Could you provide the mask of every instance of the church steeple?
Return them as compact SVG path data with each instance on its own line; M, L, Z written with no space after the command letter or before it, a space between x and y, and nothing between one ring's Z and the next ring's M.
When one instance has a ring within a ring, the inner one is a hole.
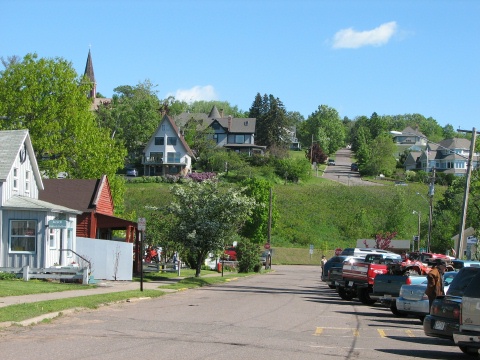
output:
M94 72L92 59L91 56L91 51L89 48L89 51L86 64L85 71L84 75L87 76L93 85L88 97L91 98L95 99L96 97L96 84Z

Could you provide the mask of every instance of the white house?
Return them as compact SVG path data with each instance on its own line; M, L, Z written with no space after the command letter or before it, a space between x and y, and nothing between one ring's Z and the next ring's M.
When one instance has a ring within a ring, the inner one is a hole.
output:
M172 119L168 115L164 115L158 127L144 149L144 155L142 161L144 168L144 173L146 176L165 175L176 175L180 174L185 175L191 172L193 153L186 142Z
M43 201L38 200L39 190L44 189L28 130L9 130L0 132L0 267L22 267L28 265L35 268L48 267L55 265L67 265L73 262L74 256L70 250L75 251L76 237L76 216L82 212L73 209Z

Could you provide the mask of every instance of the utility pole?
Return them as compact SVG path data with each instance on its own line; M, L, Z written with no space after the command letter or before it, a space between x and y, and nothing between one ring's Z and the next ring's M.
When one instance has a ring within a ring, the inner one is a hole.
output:
M471 132L472 134L472 138L470 146L470 151L468 160L467 164L466 181L463 200L461 219L457 246L456 247L456 254L457 258L462 259L463 257L463 244L465 227L466 223L466 219L468 204L468 200L471 174L473 162L473 155L475 150L476 134L476 128L473 128ZM459 128L458 132L471 133L467 130L460 130Z
M427 248L427 252L430 252L431 242L431 234L433 218L433 204L434 188L436 171L434 166L432 169L432 173L431 182L429 188L429 224L428 231Z

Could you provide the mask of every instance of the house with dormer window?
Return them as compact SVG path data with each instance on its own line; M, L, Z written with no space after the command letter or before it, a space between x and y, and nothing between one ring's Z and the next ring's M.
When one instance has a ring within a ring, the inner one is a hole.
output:
M466 174L468 159L470 155L470 149L471 141L463 138L453 138L442 140L439 144L429 143L418 159L419 168L429 173L434 167L437 172L442 172L448 174L453 174L457 176L462 176ZM473 154L472 168L474 169L478 168L479 160L479 153Z
M35 268L51 267L55 264L64 266L72 263L75 258L71 250L75 251L76 241L76 216L82 212L67 207L39 200L39 191L43 190L43 183L34 152L28 130L9 130L0 132L0 267L23 267L28 265Z
M211 128L212 132L207 136L216 143L217 147L221 147L238 152L246 153L249 155L256 153L264 154L266 147L255 144L255 140L256 118L235 118L231 116L224 116L223 110L219 111L215 105L208 115L204 114L199 114L183 113L175 117L175 121L180 127L184 126L190 121L195 121L199 129Z
M171 117L164 115L159 125L153 135L148 142L143 152L142 163L144 167L144 174L147 176L184 175L191 173L192 159L194 156L192 151L180 133L178 128Z

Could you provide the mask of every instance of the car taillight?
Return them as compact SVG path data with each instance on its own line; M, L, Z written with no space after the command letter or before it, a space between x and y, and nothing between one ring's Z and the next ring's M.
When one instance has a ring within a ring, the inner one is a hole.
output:
M430 313L433 315L435 315L439 313L439 307L437 305L433 304L431 308Z
M405 283L408 285L411 285L412 283L412 282L409 276L408 275Z
M453 318L455 319L459 319L460 317L460 309L457 309L457 308L453 310Z
M461 302L459 310L457 310L459 313L459 324L462 325L462 311L463 305Z

